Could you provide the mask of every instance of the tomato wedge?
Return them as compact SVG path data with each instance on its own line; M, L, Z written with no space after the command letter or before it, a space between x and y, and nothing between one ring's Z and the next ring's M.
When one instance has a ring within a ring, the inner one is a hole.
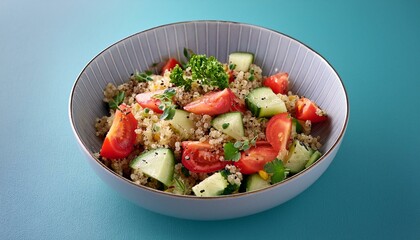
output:
M118 159L127 157L133 150L136 138L135 130L137 127L137 121L132 113L128 107L124 105L120 105L119 107L121 110L116 110L114 119L110 129L106 136L100 151L100 156L110 159Z
M231 97L232 101L230 111L239 111L243 113L245 113L247 110L246 106L245 101L236 96L231 90Z
M285 94L287 93L288 85L289 82L288 79L289 78L288 73L284 72L280 72L276 74L268 77L264 80L263 85L268 87L272 89L272 90L275 94L282 93L280 94Z
M298 120L302 120L304 121L309 120L313 123L321 122L326 120L327 116L325 112L320 109L314 102L306 98L302 97L297 101L295 111L296 109L296 117Z
M277 156L278 152L271 146L264 144L260 146L252 147L246 151L242 152L240 160L234 163L235 166L241 169L241 173L246 174L252 174L264 169L264 165L268 162L273 161Z
M144 108L148 108L159 114L164 112L162 110L158 108L161 102L159 99L156 99L152 97L157 94L161 94L165 91L161 90L157 90L159 91L141 93L136 95L136 97L135 97L138 104Z
M210 92L204 95L198 99L184 106L184 110L197 114L206 114L211 116L218 115L224 113L229 112L232 104L232 94L233 94L231 90L226 87L223 91Z
M287 113L281 113L274 116L268 121L266 129L266 136L267 140L277 152L282 151L280 150L285 150L290 137L292 126L292 120L291 116Z
M217 149L213 148L208 142L190 141L183 141L182 144L183 151L182 154L182 163L186 168L192 172L201 173L208 173L220 170L224 168L229 162L220 160L220 156L223 154L223 150L220 150L220 153L216 154Z
M181 64L174 58L169 58L165 65L162 67L161 74L163 75L166 71L170 71L177 65L181 66Z

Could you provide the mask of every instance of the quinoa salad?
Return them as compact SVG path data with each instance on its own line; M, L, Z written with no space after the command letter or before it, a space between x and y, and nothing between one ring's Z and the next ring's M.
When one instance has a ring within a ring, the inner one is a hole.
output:
M227 63L220 63L215 57L197 54L188 49L184 49L184 59L170 58L164 63L151 66L150 71L141 72L135 71L126 82L117 86L109 82L104 91L104 101L109 105L109 114L98 118L95 123L96 135L103 140L103 144L96 157L112 170L136 184L175 194L211 197L253 191L271 186L307 168L321 157L319 137L310 135L312 124L321 124L328 119L326 112L310 99L292 93L288 88L290 79L287 72L278 72L270 76L263 76L261 68L254 64L254 54L246 52L232 52Z

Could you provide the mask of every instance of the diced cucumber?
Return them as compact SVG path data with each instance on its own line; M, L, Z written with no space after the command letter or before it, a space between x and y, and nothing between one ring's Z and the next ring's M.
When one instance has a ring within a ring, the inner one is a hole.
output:
M262 178L258 173L256 173L249 176L248 176L246 184L246 192L262 189L267 187L270 186L270 183Z
M131 161L130 167L134 169L139 169L145 174L161 182L166 186L171 185L173 178L174 169L175 161L173 152L169 149L165 148L159 148L157 149L151 150L143 153Z
M204 197L208 197L221 195L229 184L225 177L220 173L222 172L216 172L199 183L192 188L193 191L196 196Z
M288 112L285 104L270 88L266 87L260 87L253 90L246 96L245 101L248 108L254 116L259 117L270 117L275 115L279 113Z
M240 140L244 138L244 136L243 117L241 112L230 112L228 113L222 114L214 118L211 123L214 128L234 138L235 139Z
M254 54L246 52L234 52L230 54L229 55L229 64L235 64L235 69L236 71L240 71L247 72L248 71L251 64L253 63L254 59Z
M190 129L194 129L195 127L194 121L189 117L189 113L186 111L178 109L175 109L175 114L172 120L169 121L170 124L175 132L180 135L181 139L183 140L188 139L190 138L193 132L194 131Z
M304 169L306 164L313 153L313 149L309 148L303 143L298 140L295 140L290 148L288 156L286 157L285 166L286 168L290 169L290 173L295 173L299 172Z
M311 165L322 156L321 152L317 151L315 151L310 157L308 161L305 166L305 168L307 168Z

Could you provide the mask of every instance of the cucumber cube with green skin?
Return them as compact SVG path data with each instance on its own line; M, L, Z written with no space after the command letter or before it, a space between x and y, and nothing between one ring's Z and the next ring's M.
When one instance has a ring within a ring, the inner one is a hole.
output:
M237 140L242 140L244 137L243 117L241 112L230 112L228 113L222 114L214 118L211 123L214 128L228 135Z
M287 112L287 109L285 104L270 88L266 87L260 87L253 90L246 96L245 101L248 108L254 116L259 117L270 117L280 113Z
M139 169L145 174L150 177L155 179L162 183L166 186L170 186L173 180L175 160L174 155L171 149L163 148L157 148L159 149L154 149L143 153L134 159L130 163L130 167L134 169Z
M189 118L189 113L186 111L178 109L175 109L175 113L173 119L169 121L170 124L173 130L178 134L179 134L182 140L185 140L190 138L193 132L192 128L193 129L195 128L195 124L193 120Z
M234 70L239 71L247 72L249 69L254 60L254 54L246 52L234 52L230 54L229 55L229 64L234 64L235 66Z
M256 174L249 175L247 179L246 186L246 192L253 191L265 188L270 186L270 183L262 178L258 173L254 173Z
M321 152L317 151L315 151L310 157L308 161L305 166L305 168L307 168L311 165L322 156Z
M225 177L220 173L222 172L217 172L212 175L208 177L193 187L192 190L196 196L203 197L209 197L222 195L224 191L228 186L229 184Z
M305 167L306 164L310 158L314 151L313 149L309 148L303 143L298 140L295 140L290 148L288 156L286 158L285 163L285 167L289 169L291 173L296 173L302 171Z

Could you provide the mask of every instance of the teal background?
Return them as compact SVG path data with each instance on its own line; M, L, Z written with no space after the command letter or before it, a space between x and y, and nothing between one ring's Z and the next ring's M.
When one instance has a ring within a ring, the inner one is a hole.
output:
M420 239L420 146L419 109L420 1L241 1L96 1L20 1L2 0L0 4L0 107L0 239L267 239ZM94 173L78 148L68 120L68 99L73 83L85 64L104 48L129 35L160 25L174 22L199 19L228 20L249 23L277 30L300 40L324 56L335 68L343 80L349 95L351 112L348 128L340 150L330 167L318 181L299 196L284 204L260 214L232 220L207 222L184 220L159 215L143 209L124 199L105 185Z

